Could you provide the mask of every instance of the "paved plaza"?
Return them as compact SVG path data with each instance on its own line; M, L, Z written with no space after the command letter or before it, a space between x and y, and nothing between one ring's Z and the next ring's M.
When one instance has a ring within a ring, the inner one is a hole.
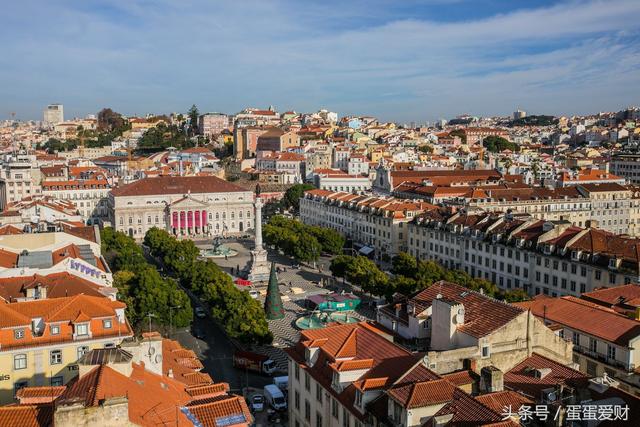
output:
M305 307L305 298L310 295L344 291L359 294L358 292L342 285L341 279L334 279L329 269L330 258L322 257L314 267L300 264L300 268L293 268L294 260L275 251L267 248L269 261L275 262L280 269L277 277L285 311L285 318L278 320L269 321L269 327L274 336L274 340L272 346L256 346L253 350L270 356L282 371L287 371L287 359L283 349L297 343L300 332L295 326L295 320L309 311ZM253 245L253 241L242 241L232 240L223 242L228 248L238 251L238 255L226 258L211 258L226 272L237 277L237 266L242 270L250 260L249 252ZM369 305L370 298L360 294L363 304L356 310L348 314L363 320L375 320L375 309ZM211 247L211 242L196 242L199 248ZM259 301L263 304L265 298L264 294L265 286L258 286L263 291Z

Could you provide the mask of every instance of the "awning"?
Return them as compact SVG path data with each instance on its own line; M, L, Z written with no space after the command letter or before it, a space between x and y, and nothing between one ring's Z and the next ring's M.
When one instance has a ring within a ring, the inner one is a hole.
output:
M363 246L359 251L360 254L367 256L373 252L374 252L374 248L367 246Z
M252 284L253 283L249 280L239 278L237 279L236 279L234 283L240 286L251 286Z

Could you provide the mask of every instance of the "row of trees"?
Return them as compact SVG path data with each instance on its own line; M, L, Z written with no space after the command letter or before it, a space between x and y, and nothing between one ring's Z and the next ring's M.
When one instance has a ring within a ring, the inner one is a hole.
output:
M151 314L157 324L181 327L188 326L192 319L192 310L189 298L177 285L172 279L163 279L154 266L147 262L141 249L132 238L121 232L116 232L113 228L107 227L101 231L102 250L114 273L114 286L118 288L119 299L127 304L127 316L131 324L142 328L147 315Z
M211 315L216 322L223 327L228 336L246 343L270 343L273 338L269 330L264 311L259 302L251 298L248 293L237 289L233 283L230 276L225 273L212 261L198 259L199 250L191 240L178 240L165 231L157 228L151 228L145 236L144 243L148 246L152 255L161 260L164 266L173 272L183 286L189 289L197 295L211 307Z
M453 282L475 291L482 291L487 295L510 302L522 301L528 298L527 293L520 289L504 292L491 282L483 279L474 278L464 271L446 269L434 261L430 260L418 260L414 257L406 253L400 253L392 259L392 267L393 277L389 277L386 273L380 270L374 262L363 256L354 257L346 255L337 256L332 262L330 268L335 277L343 277L351 283L374 295L390 298L395 292L408 296L429 286L435 282L442 280Z
M291 256L302 262L312 262L317 260L322 253L337 254L341 253L345 243L345 238L340 234L334 230L327 228L307 225L295 219L290 219L280 215L277 215L270 218L269 222L264 227L263 232L263 236L266 243L274 246L283 251L287 255Z
M499 136L492 135L487 137L483 141L483 145L488 151L493 152L500 152L506 149L517 152L521 149L518 144L511 142L504 138Z

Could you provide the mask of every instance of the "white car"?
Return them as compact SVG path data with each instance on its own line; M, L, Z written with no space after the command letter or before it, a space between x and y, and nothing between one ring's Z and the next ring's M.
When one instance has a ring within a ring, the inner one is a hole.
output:
M249 295L254 299L258 299L260 296L260 292L257 290L254 289L249 291Z
M201 307L196 307L195 309L195 313L196 317L201 318L202 318L206 317L206 313L204 309Z
M261 394L257 394L252 397L251 402L251 407L252 411L256 412L260 412L264 410L264 398Z

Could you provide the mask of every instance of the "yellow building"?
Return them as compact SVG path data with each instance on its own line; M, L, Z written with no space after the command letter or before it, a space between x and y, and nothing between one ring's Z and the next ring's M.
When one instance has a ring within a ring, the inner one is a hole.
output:
M70 297L32 300L4 304L0 302L0 404L12 403L17 390L26 386L64 385L78 375L77 360L88 351L97 348L114 347L118 345L126 338L133 336L133 332L125 317L126 304L103 297L97 297L81 294Z

